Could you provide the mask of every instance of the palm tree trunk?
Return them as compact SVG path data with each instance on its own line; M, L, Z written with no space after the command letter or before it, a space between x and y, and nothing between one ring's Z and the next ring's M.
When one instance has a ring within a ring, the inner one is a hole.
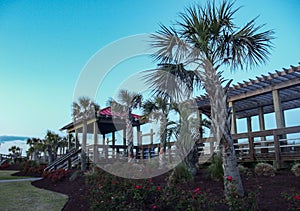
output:
M166 152L166 138L167 140L166 134L167 136L166 131L167 117L163 115L162 114L160 121L160 139L161 143L160 143L159 160L159 168L162 169L166 167L165 150Z
M238 168L235 152L233 145L233 140L230 131L230 113L228 109L227 102L227 91L223 89L221 84L221 80L215 69L211 64L212 63L207 62L204 67L205 72L204 83L205 88L210 99L211 109L211 130L217 142L220 141L219 147L222 158L223 163L224 175L224 186L226 199L233 194L237 194L243 197L244 193L243 187ZM232 176L232 180L227 180L228 176Z
M48 155L49 156L48 159L49 164L53 163L54 159L53 151L52 150L50 145L47 145L47 149Z
M133 160L133 136L132 119L132 115L130 111L128 112L129 114L128 118L126 118L126 133L127 143L128 145L127 144L128 158L128 162L132 162Z
M87 124L86 120L83 120L83 127L82 138L82 142L81 159L81 171L86 171L87 167L87 159L86 152L87 136Z
M38 150L34 149L33 156L33 160L36 161L37 161L37 151Z

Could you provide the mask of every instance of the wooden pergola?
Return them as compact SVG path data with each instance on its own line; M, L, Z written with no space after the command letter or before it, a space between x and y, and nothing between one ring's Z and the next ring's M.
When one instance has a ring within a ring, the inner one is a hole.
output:
M300 133L300 121L298 126L290 127L286 127L284 111L291 109L295 109L300 108L300 66L296 67L292 66L288 69L285 69L257 77L230 87L228 91L228 103L231 108L232 114L232 125L231 129L233 137L235 141L237 155L241 161L270 160L274 160L279 169L281 161L290 160L295 160L300 159L300 144L291 144L287 138L287 134ZM208 96L204 95L196 98L197 107L201 112L209 116L210 114L210 106ZM270 130L266 130L265 125L265 119L263 115L275 112L275 118L276 128ZM247 118L247 132L237 134L237 128L236 119ZM252 116L258 116L259 131L252 132ZM247 143L239 143L239 139L247 139ZM266 140L267 136L272 136L273 140ZM209 150L213 150L212 145ZM300 141L300 134L299 139L294 141Z

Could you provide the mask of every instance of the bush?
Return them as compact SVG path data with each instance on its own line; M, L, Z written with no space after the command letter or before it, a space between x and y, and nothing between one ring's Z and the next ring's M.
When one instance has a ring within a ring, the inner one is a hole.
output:
M44 171L42 176L43 178L47 178L51 180L54 184L55 183L62 180L63 179L69 176L71 171L69 170L61 169L57 169L57 170L50 172Z
M296 177L300 176L300 163L297 163L293 165L291 169L291 170L295 176L298 176Z
M193 180L194 178L192 173L189 169L184 163L179 163L174 169L171 175L170 176L169 181L169 185L174 185L180 183L187 183Z
M75 180L83 175L82 171L78 170L77 170L73 172L69 179L71 181L75 181Z
M238 167L240 174L247 174L248 172L248 168L240 164L239 163Z
M3 163L0 167L0 170L8 168L9 166L8 162Z
M90 209L93 210L193 210L194 207L201 209L205 208L209 210L210 206L215 202L212 200L208 200L208 195L200 190L200 187L194 188L190 186L186 186L178 185L170 187L156 182L156 178L139 180L133 179L126 179L114 176L100 169L98 171L90 172L86 174L87 183L90 189Z
M214 155L212 161L212 163L208 166L207 170L206 170L208 174L209 174L211 178L218 181L224 178L224 172L222 164L222 157L219 155Z
M35 161L30 160L23 163L23 168L22 168L25 175L32 176L42 176L43 172L47 165L45 164L39 163Z
M270 177L275 176L275 170L276 172L275 168L271 165L267 163L258 163L255 167L255 173L259 176L265 176L267 177L272 176Z

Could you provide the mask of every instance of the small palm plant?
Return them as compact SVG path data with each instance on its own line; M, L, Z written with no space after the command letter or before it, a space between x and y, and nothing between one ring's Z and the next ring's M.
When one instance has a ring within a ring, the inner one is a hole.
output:
M118 101L111 99L110 98L109 103L111 107L113 112L121 113L125 113L126 131L127 151L128 158L128 162L132 162L134 157L133 148L134 148L133 139L133 126L132 128L133 121L132 110L134 109L142 106L142 95L139 94L134 92L131 92L127 90L120 90L118 98Z
M87 137L87 120L95 117L98 110L99 110L100 106L93 102L90 98L86 97L80 97L78 100L78 104L77 102L73 102L72 116L75 123L80 122L82 122L83 127L82 132L82 142L81 161L81 169L82 171L86 171L87 165L86 151Z

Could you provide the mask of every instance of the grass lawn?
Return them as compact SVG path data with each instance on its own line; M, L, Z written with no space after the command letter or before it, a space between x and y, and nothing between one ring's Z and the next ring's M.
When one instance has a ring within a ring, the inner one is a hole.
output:
M24 176L20 177L22 176L12 176L10 175L15 173L19 171L9 170L0 170L0 180L4 180L15 179L30 178L28 177Z
M49 191L43 189L39 189L31 185L31 181L25 181L23 182L14 182L0 183L0 210L22 210L26 211L35 210L43 210L52 211L61 210L66 202L67 202L68 196L62 194Z

